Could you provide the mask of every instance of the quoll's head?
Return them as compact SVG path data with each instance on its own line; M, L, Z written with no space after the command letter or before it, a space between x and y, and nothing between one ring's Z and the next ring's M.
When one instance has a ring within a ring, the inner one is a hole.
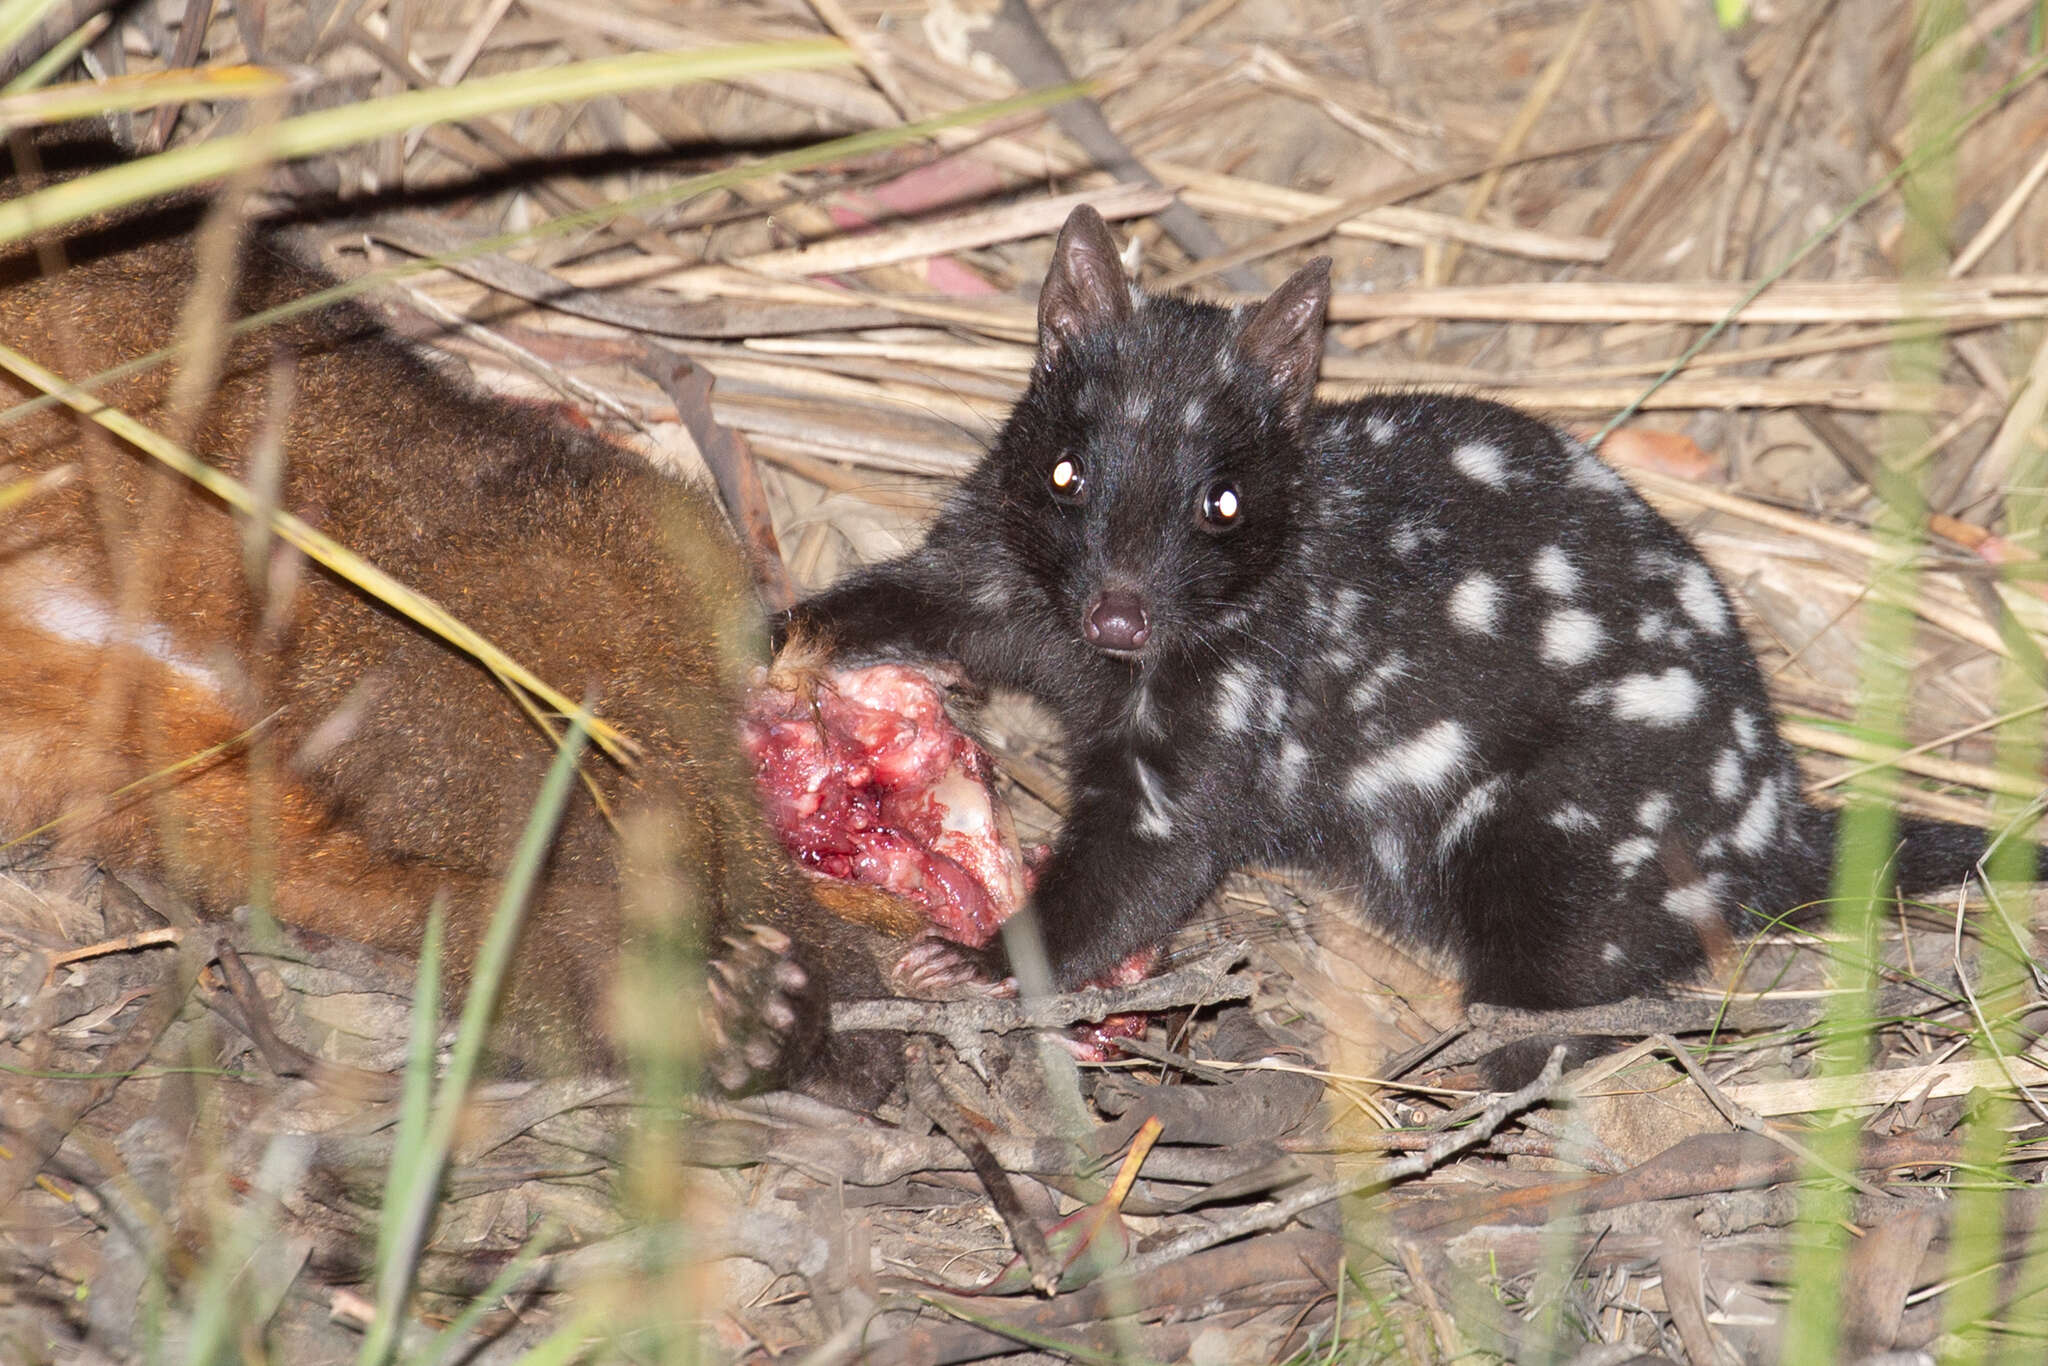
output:
M1060 234L1039 303L1039 347L1031 384L998 442L992 460L1012 547L1088 644L1110 657L1132 660L1199 641L1282 562L1295 530L1295 510L1303 494L1302 436L1313 397L1329 291L1328 258L1312 261L1257 307L1234 310L1172 297L1148 298L1126 283L1114 238L1094 208L1075 209Z

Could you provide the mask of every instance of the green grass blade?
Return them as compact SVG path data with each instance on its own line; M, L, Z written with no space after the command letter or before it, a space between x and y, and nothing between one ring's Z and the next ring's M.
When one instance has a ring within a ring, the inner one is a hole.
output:
M278 1220L280 1194L298 1184L312 1156L312 1140L305 1135L279 1135L267 1145L249 1196L209 1256L196 1293L185 1360L192 1366L205 1366L238 1358L233 1336L243 1323L236 1286L242 1273Z
M396 1208L415 1180L424 1148L431 1105L435 1040L439 1031L442 951L445 926L444 907L438 901L430 911L422 943L412 1009L406 1067L390 1166L386 1175L383 1209L387 1212ZM375 1266L387 1266L395 1254L396 1221L386 1218L379 1221Z
M422 1250L438 1204L441 1178L523 919L572 786L588 732L589 714L578 708L545 779L523 833L470 979L449 1068L436 1093L433 1112L405 1188L384 1210L379 1245L391 1253L377 1270L376 1314L357 1360L360 1366L385 1366L396 1349ZM415 1046L422 1025L415 1019Z
M79 82L42 90L30 86L17 91L12 83L0 99L0 129L5 131L67 121L104 113L137 110L167 104L201 100L216 101L246 100L283 93L291 83L277 72L252 65L137 74L96 82Z
M530 1235L517 1253L482 1292L471 1300L461 1313L437 1334L414 1360L432 1366L439 1366L463 1348L468 1334L485 1313L511 1290L539 1258L552 1248L562 1235L562 1228L552 1223L545 1223Z
M0 4L0 54L9 53L29 35L50 11L54 10L61 0L7 0Z
M112 20L103 12L90 17L54 46L35 60L4 86L0 86L0 95L16 95L36 90L47 84L76 60L88 45L105 32Z

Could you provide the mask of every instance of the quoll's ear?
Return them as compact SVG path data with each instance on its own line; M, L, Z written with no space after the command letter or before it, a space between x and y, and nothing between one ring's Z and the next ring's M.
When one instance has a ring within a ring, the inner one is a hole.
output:
M1127 318L1131 310L1130 296L1115 241L1102 217L1093 207L1084 204L1073 209L1056 242L1052 263L1041 292L1038 311L1039 333L1038 368L1049 371L1064 350L1086 335Z
M1235 343L1237 357L1269 374L1277 396L1291 418L1299 420L1312 400L1323 348L1325 318L1330 292L1331 258L1319 257L1305 265L1256 308Z

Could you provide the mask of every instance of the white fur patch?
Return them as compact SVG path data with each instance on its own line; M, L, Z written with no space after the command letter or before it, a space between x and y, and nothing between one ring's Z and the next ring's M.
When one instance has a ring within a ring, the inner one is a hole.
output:
M1480 822L1493 811L1508 783L1507 775L1495 775L1475 785L1466 792L1440 829L1436 843L1436 852L1440 859L1447 857L1457 846L1469 838Z
M1470 735L1460 723L1446 720L1435 724L1414 737L1378 753L1353 769L1347 787L1347 796L1356 805L1371 808L1386 797L1405 788L1429 795L1441 793L1464 765L1470 753Z
M1158 734L1162 729L1162 721L1149 687L1142 683L1133 692L1129 712L1131 723L1136 727L1149 733Z
M1653 642L1667 635L1669 628L1669 621L1664 613L1656 611L1646 611L1639 619L1636 632L1637 640L1644 642Z
M1624 720L1638 721L1656 728L1675 727L1693 718L1698 711L1704 693L1696 678L1684 669L1674 667L1656 675L1636 674L1626 676L1615 683L1614 703L1617 716Z
M1711 573L1704 565L1695 562L1686 564L1679 574L1677 593L1681 607L1701 628L1717 634L1726 634L1732 626L1726 606Z
M1389 544L1396 554L1405 557L1412 555L1422 546L1422 536L1420 528L1412 519L1403 519L1389 536Z
M1352 628L1364 603L1364 596L1358 589L1347 586L1338 589L1333 596L1331 606L1331 616L1336 627L1341 630L1348 630Z
M1653 792L1638 805L1636 816L1638 825L1652 832L1660 831L1669 820L1674 808L1674 803L1668 794L1661 792Z
M1671 889L1664 896L1662 903L1667 912L1698 923L1712 923L1721 920L1722 888L1726 880L1723 874L1714 874L1706 878Z
M1384 416L1374 415L1364 421L1364 431L1368 438L1375 443L1384 444L1390 440L1395 430L1393 422Z
M1378 703L1392 684L1407 675L1409 667L1405 654L1397 652L1389 656L1356 684L1352 689L1349 700L1352 710L1364 710Z
M1601 953L1603 961L1611 965L1619 965L1627 962L1627 955L1620 945L1612 941L1603 946Z
M1589 811L1575 803L1566 802L1550 812L1546 818L1547 823L1560 830L1569 833L1597 831L1600 827L1600 820Z
M1760 728L1756 718L1747 709L1737 709L1732 715L1731 722L1738 746L1745 753L1755 753L1760 736Z
M1143 426L1149 418L1152 396L1142 388L1137 388L1125 396L1123 407L1123 415L1126 421L1133 426Z
M1621 476L1584 446L1574 441L1567 442L1571 460L1570 480L1578 486L1610 494L1623 494L1628 492L1628 486Z
M1163 842L1172 836L1173 826L1170 801L1166 798L1159 779L1142 759L1135 759L1133 765L1135 778L1140 789L1141 799L1133 827L1138 834Z
M1768 848L1781 823L1782 788L1778 777L1774 775L1763 780L1730 836L1731 843L1738 849L1752 855L1760 854Z
M1356 663L1356 657L1350 650L1342 647L1338 647L1325 651L1321 657L1325 665L1333 672L1347 674L1352 670Z
M181 650L171 630L160 622L145 619L132 625L123 623L118 612L99 599L65 586L24 593L21 604L26 621L41 632L71 642L99 647L121 644L161 663L190 682L215 693L227 692L229 682L220 673Z
M1219 680L1216 702L1216 726L1225 735L1240 733L1250 728L1253 720L1253 709L1260 690L1260 678L1257 670L1250 663L1239 662L1224 672Z
M1288 737L1280 746L1275 761L1275 780L1279 793L1284 797L1291 796L1300 785L1307 768L1309 757L1308 749L1294 738Z
M1371 849L1376 860L1392 881L1399 882L1404 879L1406 868L1406 850L1400 835L1390 828L1381 825L1371 837Z
M1490 442L1474 441L1461 444L1452 451L1450 459L1454 467L1469 478L1495 488L1504 488L1509 480L1505 454L1499 446Z
M1559 545L1549 545L1540 550L1532 560L1531 569L1533 579L1541 589L1556 596L1569 598L1577 589L1580 582L1579 571Z
M1539 653L1546 662L1559 667L1571 667L1585 662L1598 653L1604 642L1604 633L1597 619L1591 613L1578 609L1565 609L1552 614L1543 624L1539 642Z
M1732 802L1740 792L1743 779L1743 767L1741 755L1734 748L1724 748L1718 755L1709 774L1710 790L1715 799L1722 802Z
M1501 595L1500 587L1497 581L1485 573L1474 573L1463 580L1452 590L1448 602L1449 614L1454 624L1473 633L1491 635L1495 631Z
M1202 429L1206 415L1204 400L1200 396L1188 399L1182 410L1182 425L1184 430L1191 432L1198 432Z
M1618 843L1610 850L1610 857L1622 878L1631 877L1657 850L1657 841L1647 836L1636 836Z

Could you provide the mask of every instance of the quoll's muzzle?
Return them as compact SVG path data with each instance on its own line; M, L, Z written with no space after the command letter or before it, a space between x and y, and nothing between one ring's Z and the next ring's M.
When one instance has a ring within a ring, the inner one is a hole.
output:
M1090 644L1107 653L1124 654L1141 650L1150 637L1149 617L1143 598L1131 590L1113 589L1096 594L1083 617L1083 636Z

